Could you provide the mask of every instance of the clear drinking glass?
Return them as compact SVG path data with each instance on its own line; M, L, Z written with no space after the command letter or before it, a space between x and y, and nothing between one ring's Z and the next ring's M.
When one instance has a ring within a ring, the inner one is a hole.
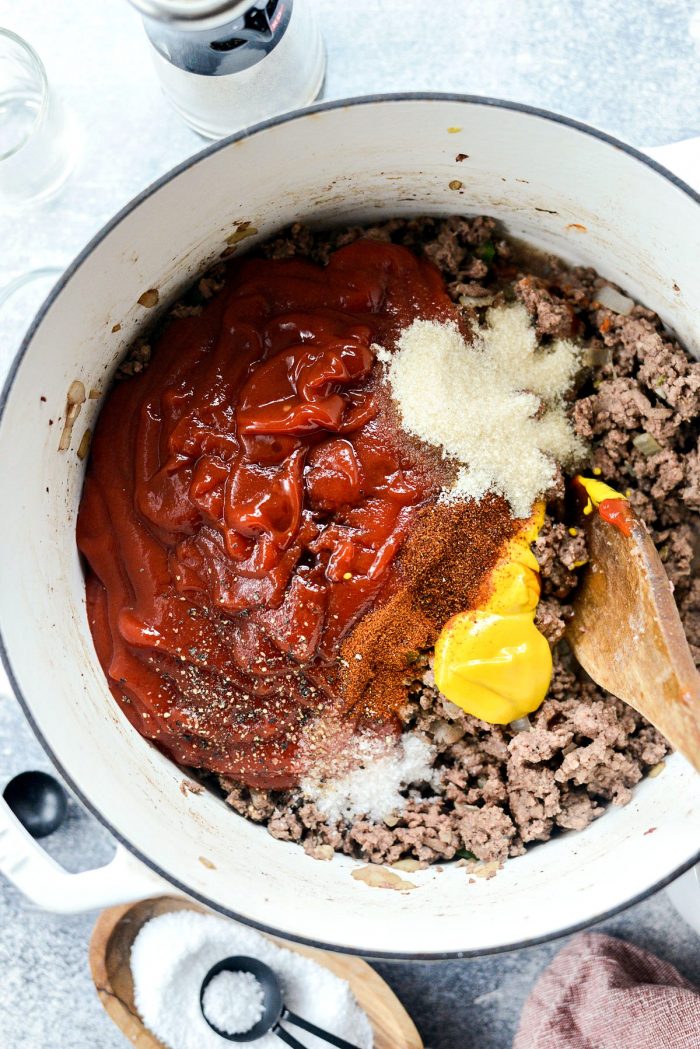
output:
M50 194L60 186L70 172L74 160L76 143L73 127L60 102L50 90L43 64L31 46L10 30L0 28L0 207L6 207Z

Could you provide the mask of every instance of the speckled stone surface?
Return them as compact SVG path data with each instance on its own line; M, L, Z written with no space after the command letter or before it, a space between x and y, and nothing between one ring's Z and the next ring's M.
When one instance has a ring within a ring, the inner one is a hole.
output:
M324 96L337 97L392 90L440 90L500 96L554 109L596 124L639 145L661 144L700 133L700 4L689 0L585 0L350 0L316 0L330 60ZM83 141L72 178L58 197L0 218L0 284L37 265L63 267L117 209L155 178L202 146L201 140L180 123L163 98L150 65L139 21L123 0L72 0L68 5L46 0L0 0L0 22L29 39L45 60L52 83L73 110ZM10 886L0 881L0 1049L120 1049L128 1044L107 1018L94 996L87 965L87 943L95 916L55 917L30 909ZM437 1049L503 1049L510 1046L522 1003L537 976L559 947L559 943L468 962L377 965L411 1011L428 1046ZM607 923L604 928L648 947L674 962L686 976L700 982L700 941L676 914L662 893ZM68 821L45 845L71 871L95 866L108 860L112 847L106 833L73 802ZM0 787L19 770L50 767L14 700L0 698ZM0 316L0 370L8 364L21 332L50 282L46 281L16 296Z

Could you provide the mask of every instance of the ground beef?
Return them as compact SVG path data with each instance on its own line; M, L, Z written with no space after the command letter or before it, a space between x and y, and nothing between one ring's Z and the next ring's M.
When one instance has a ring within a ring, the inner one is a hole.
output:
M366 818L332 824L297 790L282 792L253 791L227 780L219 781L229 804L244 817L266 825L274 837L299 842L314 857L327 860L335 850L376 863L393 863L410 857L422 864L455 859L500 862L561 831L583 829L611 804L626 804L636 783L670 750L662 736L631 708L599 689L576 665L563 639L580 570L587 560L585 537L571 520L565 496L565 480L560 470L548 497L545 524L533 547L541 570L542 596L536 621L553 648L554 671L549 694L539 709L516 727L490 725L466 714L436 692L426 657L419 657L408 680L404 729L418 733L436 747L437 784L413 784L403 809L379 823ZM628 315L615 314L596 299L604 282L591 268L570 268L557 259L534 254L502 236L493 218L397 219L370 226L318 232L296 224L261 247L263 256L278 258L301 256L323 264L333 250L362 236L402 244L427 256L442 270L450 293L468 320L480 316L487 304L522 300L543 340L568 336L583 340L588 364L570 409L574 427L590 448L590 466L625 493L650 530L670 577L691 647L700 662L700 582L696 574L700 473L697 418L700 413L700 369L665 331L656 315L636 304ZM194 309L216 289L216 283L203 283L180 308ZM147 364L147 345L133 359L134 372Z
M550 597L560 601L568 596L576 588L578 579L577 570L587 562L587 551L584 533L577 528L554 520L551 514L547 512L543 526L533 546L534 551L540 567L542 593L545 598Z
M548 289L544 281L534 276L524 276L514 284L515 294L524 304L533 317L538 336L546 335L558 338L567 338L572 335L574 324L574 311L568 302L554 297Z
M538 605L535 620L536 626L547 639L553 648L564 635L567 625L573 614L572 607L559 601L546 598L542 598Z
M637 713L583 678L571 667L571 657L560 648L554 652L555 668L549 696L529 721L529 729L516 732L512 727L491 725L470 716L438 694L432 685L425 683L410 702L406 716L406 727L433 741L438 751L439 789L428 797L410 796L404 810L379 823L362 817L349 824L328 825L320 812L296 791L264 794L223 781L228 803L248 819L267 822L270 833L285 840L302 841L308 854L327 859L327 847L370 862L391 864L409 856L425 864L465 857L497 862L522 853L527 844L548 839L557 830L582 829L605 811L606 803L624 804L630 799L632 787L669 752L664 738Z
M458 826L459 835L469 850L482 861L503 860L508 854L511 843L516 836L516 827L510 815L503 809L494 805L469 808L460 819Z

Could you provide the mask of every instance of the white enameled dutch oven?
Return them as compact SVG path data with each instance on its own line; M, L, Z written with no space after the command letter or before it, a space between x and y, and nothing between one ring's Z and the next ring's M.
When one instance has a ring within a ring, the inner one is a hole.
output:
M678 755L670 758L661 776L640 783L629 806L611 809L584 832L566 834L508 862L495 878L471 884L456 865L403 876L417 887L406 893L372 888L350 876L357 864L344 856L323 864L237 816L212 794L182 794L183 773L130 727L109 694L89 634L74 530L84 465L75 452L85 429L95 425L100 400L85 402L68 453L57 448L71 382L104 391L131 341L155 316L137 302L147 289L158 288L162 310L226 248L229 235L245 220L256 230L240 251L295 219L330 225L407 214L485 213L496 216L510 232L569 259L590 265L657 312L695 354L700 348L700 196L649 158L591 129L544 112L485 99L417 94L326 104L273 120L207 149L159 181L123 210L76 259L47 301L22 345L3 395L0 425L0 624L6 669L36 733L71 788L121 843L113 862L101 870L72 876L55 867L5 810L1 816L0 864L36 902L60 910L78 910L163 891L165 882L223 913L290 938L369 955L424 958L487 953L543 940L585 925L646 895L695 863L700 845L700 779Z

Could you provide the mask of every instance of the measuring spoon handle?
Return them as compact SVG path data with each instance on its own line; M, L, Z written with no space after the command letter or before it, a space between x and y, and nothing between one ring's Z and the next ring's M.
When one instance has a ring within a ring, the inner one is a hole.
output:
M282 1018L300 1027L310 1033L324 1040L338 1049L358 1049L357 1046L315 1025L285 1008Z
M296 1039L282 1027L278 1024L272 1029L275 1035L293 1049L308 1049L303 1044Z

